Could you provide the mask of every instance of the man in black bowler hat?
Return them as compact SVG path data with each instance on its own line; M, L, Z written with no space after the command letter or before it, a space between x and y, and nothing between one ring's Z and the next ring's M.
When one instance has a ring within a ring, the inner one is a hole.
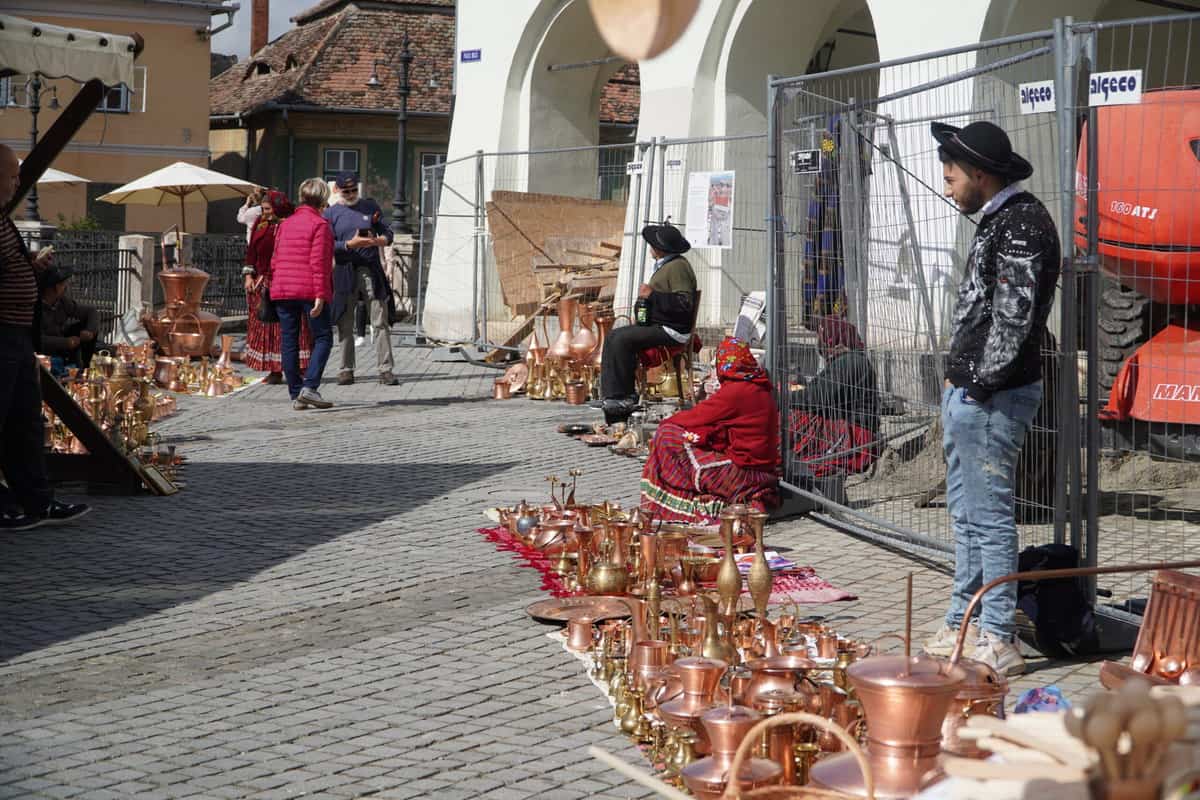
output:
M634 324L613 330L606 339L602 356L601 377L601 406L609 424L625 421L638 406L638 398L635 392L635 375L638 352L654 347L685 344L690 341L695 314L696 277L684 254L692 247L685 237L671 224L645 226L641 234L649 245L655 261L649 282L640 286L634 316Z
M944 175L944 194L966 215L981 213L958 293L941 407L947 474L947 500L955 538L955 569L951 601L943 627L925 646L933 654L949 654L969 600L982 584L1018 570L1018 537L1014 515L1014 483L1018 455L1042 400L1042 361L1040 350L1060 268L1060 240L1047 208L1017 183L1033 174L1032 164L1014 152L1006 132L990 122L974 122L962 129L938 122L931 125ZM973 650L967 654L1006 675L1018 675L1026 668L1015 638L1016 583L995 588L983 598L980 618L972 621Z

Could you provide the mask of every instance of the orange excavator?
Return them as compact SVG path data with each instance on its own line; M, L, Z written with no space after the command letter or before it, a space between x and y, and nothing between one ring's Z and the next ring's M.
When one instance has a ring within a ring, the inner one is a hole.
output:
M1100 265L1105 274L1099 300L1098 337L1101 390L1109 392L1100 420L1128 446L1170 459L1200 460L1200 89L1171 89L1146 92L1140 104L1097 108L1097 205ZM1076 176L1075 236L1078 247L1086 247L1087 195L1087 129L1081 137Z

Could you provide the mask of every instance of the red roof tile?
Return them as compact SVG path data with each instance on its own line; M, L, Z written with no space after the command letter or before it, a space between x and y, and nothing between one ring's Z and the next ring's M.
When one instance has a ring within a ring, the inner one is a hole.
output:
M210 115L251 113L269 103L340 109L364 109L391 112L400 106L398 68L403 36L408 31L411 52L409 110L415 112L449 114L454 66L454 16L431 7L453 8L452 0L325 0L294 18L298 25L249 58L210 80ZM616 73L601 95L601 122L636 124L639 106L638 65L629 64ZM382 61L376 74L382 86L367 87L375 59Z

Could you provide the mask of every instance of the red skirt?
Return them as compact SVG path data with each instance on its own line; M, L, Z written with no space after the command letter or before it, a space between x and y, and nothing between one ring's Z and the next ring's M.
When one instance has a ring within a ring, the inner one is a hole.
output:
M867 429L842 419L833 419L807 412L794 412L789 420L794 443L794 451L809 469L814 477L820 478L838 475L852 475L866 471L877 459L877 449L874 435Z
M761 512L778 505L778 476L773 472L747 469L737 466L724 454L698 447L684 438L685 430L679 426L666 423L660 425L650 446L649 457L644 466L641 482L641 504L643 509L653 512L656 519L706 524L715 523L725 505L743 503Z
M247 292L247 303L248 315L246 340L243 352L243 361L252 369L265 372L282 372L281 351L281 329L279 323L264 323L258 317L257 312L262 292L255 290ZM313 345L312 337L306 321L302 320L300 328L299 345L300 366L302 370L306 368L310 357Z

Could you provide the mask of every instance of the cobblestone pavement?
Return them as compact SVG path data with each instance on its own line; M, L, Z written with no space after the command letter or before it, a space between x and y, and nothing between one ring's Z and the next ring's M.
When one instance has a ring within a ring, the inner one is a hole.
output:
M545 474L581 468L581 497L634 501L639 464L568 440L553 431L559 422L591 418L586 410L522 400L489 401L494 371L462 363L438 363L423 349L396 350L400 387L379 387L368 368L355 386L325 388L334 410L293 412L283 387L257 385L224 399L187 399L180 414L160 427L188 456L187 489L172 497L93 497L94 512L79 526L0 536L0 798L286 798L618 798L650 795L586 756L587 745L598 744L637 764L641 757L611 729L611 710L571 657L522 611L539 596L539 578L473 533L486 506L546 495ZM825 578L860 595L860 601L815 608L851 634L866 636L896 630L904 574L916 572L916 619L922 631L936 628L950 581L945 575L895 553L803 519L771 526L769 544L814 565ZM1096 667L1036 662L1015 688L1057 682L1071 694L1095 684Z

